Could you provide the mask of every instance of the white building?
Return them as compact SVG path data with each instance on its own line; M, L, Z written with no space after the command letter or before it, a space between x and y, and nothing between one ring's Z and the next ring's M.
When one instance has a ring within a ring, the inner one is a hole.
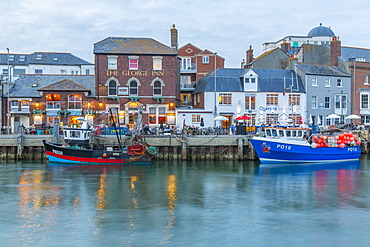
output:
M193 94L194 108L185 110L178 109L178 120L177 124L180 128L183 124L199 127L203 117L204 127L217 126L222 126L228 128L231 124L235 124L235 118L242 115L246 115L250 117L246 124L257 126L264 124L302 124L307 119L306 98L305 89L299 76L292 70L252 69L235 69L221 68L208 74L199 81ZM224 116L228 121L221 121L213 120L219 116Z

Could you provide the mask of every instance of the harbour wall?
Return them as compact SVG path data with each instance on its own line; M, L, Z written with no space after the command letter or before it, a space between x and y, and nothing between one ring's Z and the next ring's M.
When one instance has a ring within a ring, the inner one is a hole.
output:
M249 141L250 136L242 135L210 135L188 136L179 136L171 135L165 136L145 136L145 140L148 145L156 147L157 151L155 158L157 160L241 160L257 160L258 158L252 146ZM54 142L57 140L63 140L62 136L58 137L51 135L0 135L0 160L47 160L43 147L42 140ZM101 136L92 141L104 144L117 144L117 139L113 136ZM369 153L368 141L364 141L361 146L362 153ZM130 139L130 137L123 137L122 142L124 143Z

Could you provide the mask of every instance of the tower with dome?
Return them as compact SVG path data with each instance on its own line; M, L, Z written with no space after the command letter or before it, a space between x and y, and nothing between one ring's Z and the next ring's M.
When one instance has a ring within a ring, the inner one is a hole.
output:
M263 44L263 52L269 51L281 46L282 44L287 43L289 47L288 54L294 54L298 51L302 44L314 44L318 45L325 44L329 44L332 38L337 35L332 31L330 27L323 26L321 22L319 26L313 28L309 31L307 36L298 36L290 35L292 36L287 36L275 42L267 42Z

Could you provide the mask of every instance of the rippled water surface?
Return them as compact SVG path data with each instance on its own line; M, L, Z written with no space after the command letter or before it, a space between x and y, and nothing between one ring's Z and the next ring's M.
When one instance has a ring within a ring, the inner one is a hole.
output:
M0 232L1 246L267 246L370 246L370 160L369 156L363 156L359 162L307 165L281 165L277 166L261 165L257 162L206 161L202 162L158 161L149 166L109 166L83 167L36 163L0 163L0 215L1 219Z

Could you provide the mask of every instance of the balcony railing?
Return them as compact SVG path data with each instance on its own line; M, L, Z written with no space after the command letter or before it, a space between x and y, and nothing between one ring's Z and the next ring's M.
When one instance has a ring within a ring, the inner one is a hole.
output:
M185 102L180 102L180 107L184 107L191 108L193 107L193 105L192 101L189 101Z
M196 82L197 81L192 81L189 83L185 82L187 83L181 82L180 88L183 89L189 89L194 88L194 86Z
M182 64L181 67L181 72L186 73L186 72L190 73L192 72L196 72L197 68L196 67L196 63L193 63L189 64Z

